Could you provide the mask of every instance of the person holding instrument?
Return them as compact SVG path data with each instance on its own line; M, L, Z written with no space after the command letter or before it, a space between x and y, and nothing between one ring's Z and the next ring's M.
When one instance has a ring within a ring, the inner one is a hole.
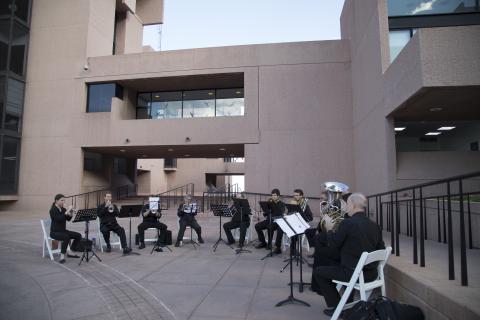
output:
M303 219L307 222L311 222L313 219L313 215L310 208L308 204L308 199L304 197L304 194L302 189L295 189L293 195L293 200L289 203L299 206L300 210L299 214L300 213ZM298 236L296 236L291 238L291 244L293 252L293 255L297 255L296 254Z
M70 221L75 211L71 205L66 209L64 208L65 198L62 194L57 194L54 199L54 203L52 205L50 209L51 224L50 233L50 237L55 240L62 241L61 248L61 253L59 263L65 263L65 255L67 251L67 248L72 238L74 240L70 247L72 251L77 251L78 245L81 239L81 234L66 229L66 221ZM79 258L79 256L68 252L67 257L75 258Z
M100 204L97 208L97 214L100 220L100 230L104 238L106 245L107 245L106 252L111 252L110 237L110 231L114 232L120 237L121 246L123 250L123 254L128 254L132 250L127 246L125 230L117 223L116 217L119 213L118 207L112 203L112 196L110 192L107 192L104 197L104 203Z
M264 215L267 219L257 223L255 227L258 237L259 243L256 247L257 249L262 248L271 249L273 233L276 229L277 233L275 243L275 250L272 252L276 254L281 254L281 244L283 233L283 231L278 227L274 221L275 219L280 217L284 215L285 209L285 204L281 201L279 189L276 188L271 191L271 198L267 202L271 215L271 223L269 220L268 213L264 213ZM266 228L268 231L268 245L265 241L265 237L263 232Z
M250 218L251 210L247 200L245 198L244 194L242 193L240 198L233 198L229 206L233 214L231 221L224 224L223 227L228 240L228 244L230 245L235 243L235 240L232 234L231 230L233 229L240 228L239 247L243 247L247 230L250 225Z
M197 221L196 222L195 216L198 210L198 205L192 201L192 196L188 195L184 197L184 202L180 204L177 210L177 215L179 218L179 225L180 225L176 243L175 242L175 247L179 247L184 235L185 230L187 226L191 227L196 231L198 238L198 243L205 243L201 235L201 228Z
M159 221L161 217L161 208L154 209L150 209L150 204L145 204L141 211L141 214L143 218L143 222L138 225L139 243L140 241L139 249L145 248L144 238L145 234L145 230L152 228L157 228L160 232L159 237L159 241L160 245L164 245L166 241L165 242L167 226Z

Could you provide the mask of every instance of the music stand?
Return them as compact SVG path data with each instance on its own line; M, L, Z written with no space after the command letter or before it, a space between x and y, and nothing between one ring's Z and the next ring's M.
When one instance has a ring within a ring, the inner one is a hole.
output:
M219 237L217 241L212 246L214 250L213 251L215 252L220 242L222 242L233 250L233 247L225 241L222 237L222 216L227 217L232 217L232 213L228 205L224 204L212 204L210 207L213 212L214 216L219 216Z
M240 247L235 250L237 255L243 252L247 252L251 253L251 251L246 249L243 249L243 242L240 242L242 231L241 233L243 222L243 214L244 210L248 210L249 211L249 215L251 215L251 211L248 199L238 198L236 198L232 201L234 201L234 205L236 208L240 208L240 213L239 211L240 217L240 228L239 243ZM246 234L246 229L245 232Z
M271 209L267 201L260 201L259 204L264 214L268 215L269 225L268 229L267 230L267 237L268 235L267 241L267 245L269 241L270 243L270 252L262 258L260 259L262 260L266 259L268 257L272 257L273 255L272 243L273 241L272 219L271 214Z
M308 225L303 219L299 213L295 213L287 216L276 219L275 220L276 223L289 238L303 234L308 227L306 226ZM309 307L310 305L302 300L296 299L293 295L293 248L294 247L290 246L290 294L288 298L276 304L276 307L281 306L288 303L304 305Z
M81 239L83 246L83 253L79 265L81 264L84 259L87 263L94 255L101 263L101 259L98 256L93 250L92 245L92 241L88 240L89 228L89 221L97 219L97 209L81 209L83 210L78 210L76 215L72 223L79 222L85 222L85 239ZM91 252L91 257L89 257L89 252Z
M119 218L129 218L129 246L132 251L128 252L130 253L128 254L139 255L141 254L137 252L134 252L131 244L131 220L132 216L134 217L138 217L143 207L143 205L122 205L118 215Z

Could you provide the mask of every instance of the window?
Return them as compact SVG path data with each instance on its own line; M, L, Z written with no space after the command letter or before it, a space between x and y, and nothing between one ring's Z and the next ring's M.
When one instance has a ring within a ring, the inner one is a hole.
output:
M388 0L388 13L390 17L401 16L435 15L440 14L452 14L478 11L478 5L476 4L476 0L411 0L407 1L403 0Z
M124 158L114 158L114 172L117 174L127 174L127 160Z
M164 168L177 168L177 159L175 158L165 158L164 161Z
M141 93L143 94L138 94L137 103L137 114L136 118L139 119L148 119L150 118L149 113L150 115L151 98L151 94L149 93Z
M22 113L23 108L23 104L25 85L24 83L10 78L8 79L7 94L7 101L5 113L5 117L4 128L10 130L18 132L20 131L20 121Z
M97 153L89 152L84 152L84 169L85 171L96 172L101 172L102 168L102 155Z
M26 57L26 49L28 41L28 31L17 23L15 23L13 29L12 39L10 51L10 70L20 76L24 76L24 69Z
M0 21L0 71L2 71L6 70L7 65L9 37L10 29L10 21Z
M28 23L29 9L29 1L31 0L15 0L14 11L15 16L20 19L26 23Z
M395 59L409 41L412 35L412 31L409 29L405 29L407 30L393 30L389 32L390 55L390 60L391 62L395 60Z
M147 25L143 26L143 46L149 46L155 51L160 51L161 49L162 24L155 24L153 25Z
M111 101L114 96L123 100L123 88L117 84L113 83L105 83L101 84L88 84L88 93L87 112L111 112Z
M5 94L5 78L0 78L0 128L4 127L1 124L1 119L3 119L4 106Z
M153 93L152 96L151 119L163 119L182 118L182 94L181 90L176 92L161 92Z
M206 117L215 117L215 90L197 90L195 91L184 91L183 96L184 103L183 104L183 118Z
M13 0L4 0L0 1L0 16L3 15L10 15L11 13L12 4Z
M3 140L1 152L0 175L0 193L6 194L7 193L16 193L16 182L18 161L19 143L19 139L11 137L3 136Z
M216 116L244 116L244 97L243 88L238 88L236 89L220 89L216 90Z

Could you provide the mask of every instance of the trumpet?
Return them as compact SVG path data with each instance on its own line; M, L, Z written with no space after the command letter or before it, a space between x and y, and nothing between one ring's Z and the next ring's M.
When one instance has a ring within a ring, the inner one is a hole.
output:
M72 206L69 206L66 211L66 214L72 216L76 214L77 213L77 209Z
M106 204L107 209L109 213L113 213L115 208L114 207L114 206L111 201L108 201Z

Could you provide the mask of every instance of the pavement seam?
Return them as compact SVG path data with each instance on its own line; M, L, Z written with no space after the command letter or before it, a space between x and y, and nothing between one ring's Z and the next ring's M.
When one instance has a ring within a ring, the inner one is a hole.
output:
M262 269L257 281L257 283L253 292L251 300L249 302L249 306L244 319L248 319L250 313L252 308L253 301L254 301L257 290L259 287L261 280L263 276L264 272L267 262L267 260L264 260L263 263Z

